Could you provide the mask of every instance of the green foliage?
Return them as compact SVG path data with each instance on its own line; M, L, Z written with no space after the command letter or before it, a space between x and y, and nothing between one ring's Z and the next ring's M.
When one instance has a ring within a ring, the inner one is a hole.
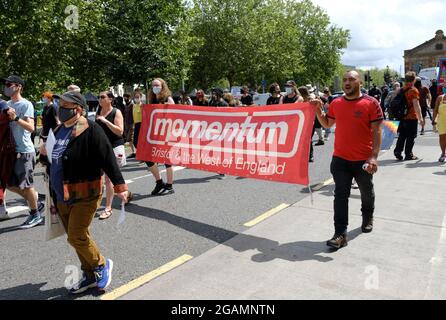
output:
M348 31L332 26L326 13L308 0L297 1L273 0L110 0L48 0L44 2L35 0L0 0L0 17L2 24L0 31L0 75L17 74L26 80L25 95L37 100L44 90L63 92L69 84L74 83L80 86L83 92L91 91L96 92L120 83L144 85L154 77L161 77L167 80L171 88L178 89L185 81L188 87L206 87L218 83L230 85L248 84L254 89L264 80L281 83L293 77L300 83L328 83L339 69L341 50L346 47L349 38ZM77 20L73 10L79 11Z

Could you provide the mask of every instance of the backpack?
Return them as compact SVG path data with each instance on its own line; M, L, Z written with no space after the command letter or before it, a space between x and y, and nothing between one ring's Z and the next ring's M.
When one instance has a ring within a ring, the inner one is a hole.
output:
M397 95L390 101L389 108L389 118L393 118L402 121L408 112L408 108L407 101L405 94L408 91L401 88Z

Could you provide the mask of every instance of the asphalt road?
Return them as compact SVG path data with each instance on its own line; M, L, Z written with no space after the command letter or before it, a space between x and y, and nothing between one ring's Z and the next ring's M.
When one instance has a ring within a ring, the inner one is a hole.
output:
M302 186L231 177L221 180L213 173L184 169L175 172L175 194L165 196L153 197L149 195L154 186L154 179L148 173L146 167L133 160L122 170L126 180L131 180L129 186L135 197L134 201L126 207L126 219L121 225L117 225L120 212L119 200L114 202L114 213L109 220L101 221L96 218L92 224L92 234L104 256L114 260L113 280L110 291L163 265L185 254L195 257L242 232L247 229L243 224L284 203L292 204L308 196L308 189ZM65 283L70 280L79 264L75 251L67 244L65 236L48 242L44 240L44 226L39 226L29 230L19 230L15 228L26 219L27 209L11 213L12 219L0 223L0 299L98 299L98 295L93 291L81 296L71 297L65 287ZM310 165L310 174L311 184L315 185L330 178L329 165L333 148L333 139L324 145L314 147L315 162ZM7 197L8 208L12 211L25 204L19 197L9 193ZM42 176L40 167L37 171L37 190L42 192Z

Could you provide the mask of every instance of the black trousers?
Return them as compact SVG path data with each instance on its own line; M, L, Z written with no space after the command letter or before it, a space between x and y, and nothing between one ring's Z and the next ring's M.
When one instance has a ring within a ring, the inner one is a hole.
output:
M394 153L396 155L401 155L404 149L406 157L411 157L413 154L413 149L415 142L415 138L417 137L418 129L418 120L401 120L400 124L398 129L399 135Z
M366 218L374 217L373 216L375 205L375 197L373 181L373 176L361 168L366 161L350 161L334 156L332 160L330 169L334 179L335 185L334 214L334 218L335 234L345 234L348 226L348 212L349 210L348 203L351 191L352 178L355 178L361 194L361 206L362 216Z

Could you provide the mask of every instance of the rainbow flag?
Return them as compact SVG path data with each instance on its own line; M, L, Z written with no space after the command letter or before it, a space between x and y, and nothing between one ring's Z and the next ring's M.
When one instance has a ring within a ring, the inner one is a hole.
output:
M398 131L399 123L401 122L397 121L389 121L385 120L382 124L382 141L381 150L389 150L392 146Z

